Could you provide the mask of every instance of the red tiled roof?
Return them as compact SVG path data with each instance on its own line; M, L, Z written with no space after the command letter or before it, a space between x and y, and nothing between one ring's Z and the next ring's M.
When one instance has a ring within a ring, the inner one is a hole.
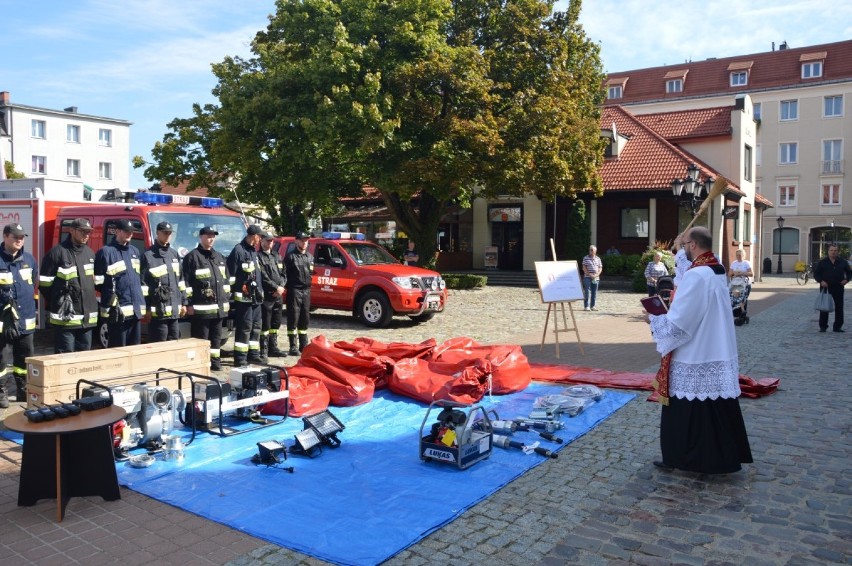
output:
M606 158L601 170L604 191L671 190L671 180L683 177L690 163L694 163L699 167L701 179L709 175L718 179L719 173L708 166L699 159L669 142L658 133L620 106L610 106L602 109L601 128L610 128L615 122L618 134L626 136L630 139L624 145L618 157ZM729 183L728 193L744 195L737 186Z
M641 101L681 99L699 96L732 94L852 80L852 40L793 49L788 49L716 59L659 67L610 73L604 82L609 85L629 77L629 85L625 85L621 98L607 100L605 105L623 105ZM689 70L689 79L684 81L682 92L666 93L666 76L673 71L682 72L685 68ZM817 60L824 60L822 77L806 79L801 78L802 61ZM747 85L730 86L730 68L751 63Z
M208 195L208 189L205 187L196 188L188 193L186 189L189 183L189 181L182 182L176 187L169 185L164 182L160 182L160 189L163 194L184 195L189 194L190 196L207 197Z
M647 114L634 116L641 122L668 140L721 136L730 136L732 132L731 121L731 113L735 107L732 106Z
M759 193L755 193L755 203L763 205L769 208L774 208L774 204L761 194Z

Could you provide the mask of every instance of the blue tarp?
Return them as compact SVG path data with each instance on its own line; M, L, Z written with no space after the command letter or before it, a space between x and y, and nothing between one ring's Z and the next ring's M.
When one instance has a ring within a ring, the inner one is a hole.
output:
M178 463L159 460L147 469L135 469L126 464L118 464L119 481L133 490L270 542L338 564L368 565L382 562L459 516L462 512L545 460L542 456L494 447L492 456L463 471L450 464L422 461L419 457L419 430L428 409L422 404L386 391L379 391L372 402L357 407L331 408L331 412L347 427L339 436L343 444L312 459L292 455L281 465L295 467L295 473L253 464L250 459L257 451L256 442L275 439L291 446L294 434L302 428L300 419L290 419L281 425L224 438L203 433L187 448L184 460ZM542 446L554 450L563 449L635 397L630 393L607 391L602 399L574 418L564 418L565 428L556 434L566 440L564 446L542 440ZM535 397L561 392L564 386L533 384L524 392L483 400L483 405L505 419L529 415ZM539 439L535 433L516 433L514 439L529 443ZM427 430L439 412L433 409Z

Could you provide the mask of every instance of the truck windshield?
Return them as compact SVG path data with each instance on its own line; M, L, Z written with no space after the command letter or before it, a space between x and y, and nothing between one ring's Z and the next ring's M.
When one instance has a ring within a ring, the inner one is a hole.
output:
M354 261L359 265L399 264L400 262L382 247L372 244L349 242L345 243L341 242L341 246Z
M152 240L156 238L156 227L158 223L165 221L170 223L173 228L171 246L177 250L180 256L184 256L198 245L198 238L200 229L206 226L211 226L220 234L216 237L214 248L225 256L228 256L236 244L240 242L246 235L246 228L240 217L202 212L194 213L151 212L149 217Z

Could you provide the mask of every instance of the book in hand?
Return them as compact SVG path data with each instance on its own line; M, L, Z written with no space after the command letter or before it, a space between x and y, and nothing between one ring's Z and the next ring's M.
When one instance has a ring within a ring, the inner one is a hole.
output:
M656 296L646 297L640 300L644 308L649 314L656 315L661 315L666 314L667 308L663 300L659 296L655 295Z

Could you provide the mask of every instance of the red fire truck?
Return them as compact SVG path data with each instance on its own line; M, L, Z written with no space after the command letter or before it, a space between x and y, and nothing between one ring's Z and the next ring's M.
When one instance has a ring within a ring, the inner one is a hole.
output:
M245 225L241 216L235 212L225 209L222 199L145 192L123 193L116 191L105 194L109 201L87 201L83 184L41 179L0 180L0 227L13 222L21 224L30 236L26 249L35 256L39 264L46 253L63 238L69 237L71 222L76 218L87 218L94 228L88 244L95 252L112 240L118 220L128 219L138 231L133 234L132 244L142 252L154 243L157 223L168 221L173 227L172 245L182 256L197 246L199 229L205 226L213 226L219 233L214 247L226 256L245 235ZM100 323L98 336L102 345L106 345L106 323ZM44 328L45 316L39 316L40 327Z

